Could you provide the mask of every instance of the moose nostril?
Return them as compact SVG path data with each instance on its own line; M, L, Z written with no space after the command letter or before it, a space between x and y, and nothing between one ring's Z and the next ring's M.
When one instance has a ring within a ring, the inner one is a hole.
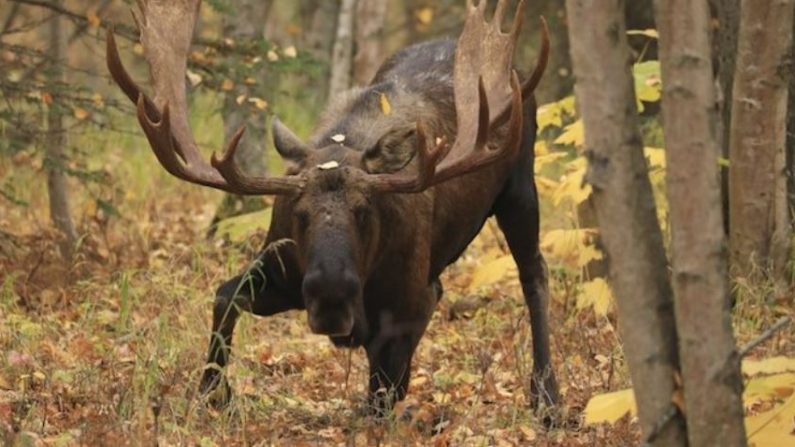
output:
M326 275L318 270L314 270L305 274L302 286L304 296L311 299L337 300L341 301L355 297L360 292L360 282L358 277L355 273L348 271L344 271L337 275Z

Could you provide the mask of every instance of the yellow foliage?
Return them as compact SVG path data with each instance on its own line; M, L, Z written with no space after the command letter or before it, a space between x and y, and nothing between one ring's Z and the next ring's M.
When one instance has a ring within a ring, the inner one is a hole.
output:
M575 112L575 101L574 96L569 96L559 101L552 103L540 106L537 111L537 118L538 130L540 132L551 126L558 127L563 127L563 116L574 116Z
M601 253L595 248L591 242L593 237L596 233L596 229L573 229L569 230L557 229L546 232L543 237L541 243L541 247L547 254L551 258L566 264L574 268L581 268L592 260L601 258Z
M596 424L605 422L610 423L614 423L628 413L634 416L637 412L633 389L626 389L624 390L592 396L585 409L585 424L588 425Z
M650 168L659 168L664 169L666 166L665 150L660 148L644 147L644 152Z
M586 172L585 159L581 157L571 162L569 166L572 170L562 177L552 196L553 201L555 205L559 205L565 200L571 201L574 205L578 205L588 199L592 191L592 187L584 181Z
M516 265L511 255L504 255L484 263L474 270L470 284L470 287L474 289L479 287L493 284L507 276L509 272L516 272Z
M577 300L576 305L577 309L584 309L589 307L593 308L595 313L602 316L607 315L613 302L612 292L606 281L602 278L597 278L582 284L582 291Z
M578 148L584 146L584 127L582 119L579 119L564 128L564 131L554 142L561 145L572 145Z
M387 116L391 114L391 105L386 95L387 94L381 93L380 98L380 107L383 114Z
M761 447L790 446L795 445L795 437L793 434L793 420L795 417L795 393L782 405L776 407L769 411L745 418L745 423L746 431L750 447Z
M795 372L795 358L780 356L763 359L744 359L742 363L742 371L745 375L752 376L763 374L776 374L786 372Z
M745 402L749 403L756 400L768 400L774 398L789 397L795 389L795 374L791 373L785 373L765 377L757 378L750 380L745 389L743 397Z
M418 9L415 13L415 16L420 24L425 25L429 25L433 21L434 15L434 11L432 7L426 7Z
M743 395L743 400L747 404L757 400L773 400L786 399L783 403L761 413L746 417L745 424L749 446L764 447L787 446L795 445L795 423L795 373L785 373L749 380ZM587 425L607 422L613 423L629 412L636 413L634 395L631 389L592 396L585 409L585 421ZM779 357L750 362L751 371L759 372L791 368L794 359ZM749 368L744 361L744 368Z

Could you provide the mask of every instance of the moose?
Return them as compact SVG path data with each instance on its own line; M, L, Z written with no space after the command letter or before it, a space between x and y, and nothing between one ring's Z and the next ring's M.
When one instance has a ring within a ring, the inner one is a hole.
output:
M169 173L185 181L238 194L276 196L265 248L249 269L222 284L216 292L208 357L199 388L214 405L226 405L232 393L222 370L229 361L233 330L241 311L265 317L293 309L306 309L310 331L328 336L336 346L364 347L369 363L369 403L383 412L407 394L412 356L443 293L439 275L460 256L490 216L495 216L515 260L531 324L533 361L530 406L555 406L559 391L550 362L546 265L539 248L539 208L533 171L536 118L535 90L545 70L549 51L547 24L541 19L542 46L535 69L523 82L513 67L513 55L521 26L524 1L520 1L508 32L502 31L508 0L498 0L489 19L486 0L467 0L465 24L458 40L436 40L404 48L385 62L367 87L353 89L332 101L309 141L305 143L275 117L272 123L273 142L287 167L284 176L248 176L236 165L234 155L244 129L235 133L220 156L214 153L208 163L203 159L189 127L185 80L188 55L201 0L144 0L135 16L155 91L151 100L131 78L123 66L111 31L107 36L107 64L115 82L137 107L137 118L158 161ZM387 112L380 104L385 97L391 106Z

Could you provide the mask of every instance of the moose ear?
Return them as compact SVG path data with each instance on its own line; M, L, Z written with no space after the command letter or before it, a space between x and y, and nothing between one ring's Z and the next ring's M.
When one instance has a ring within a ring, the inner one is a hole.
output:
M416 151L416 131L414 127L390 131L380 138L376 144L363 152L362 161L365 171L372 174L379 173L388 173L400 171L412 160Z
M275 116L272 121L272 131L275 148L280 155L287 161L300 164L309 152L309 148L288 128Z

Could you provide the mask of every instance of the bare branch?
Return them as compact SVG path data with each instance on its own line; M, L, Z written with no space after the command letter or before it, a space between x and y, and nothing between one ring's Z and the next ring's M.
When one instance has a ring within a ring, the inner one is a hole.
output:
M750 353L756 347L765 342L778 332L788 325L791 321L791 317L785 316L780 319L772 326L764 332L741 348L738 356L743 357Z

